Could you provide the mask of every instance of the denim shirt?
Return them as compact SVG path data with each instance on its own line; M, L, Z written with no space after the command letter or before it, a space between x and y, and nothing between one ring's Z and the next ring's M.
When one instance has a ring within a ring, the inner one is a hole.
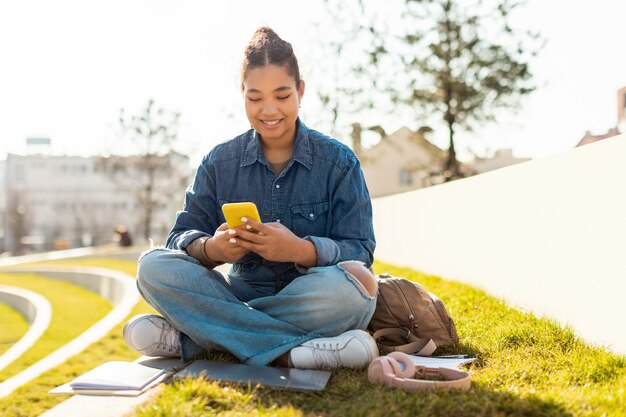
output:
M346 260L359 260L371 267L375 245L370 198L358 159L347 146L319 132L309 129L298 119L293 156L287 167L278 175L273 172L263 154L258 133L252 129L243 134L217 146L203 158L193 182L187 189L183 209L177 213L176 222L167 239L167 248L184 250L194 240L203 236L211 236L225 220L221 207L225 203L249 201L256 203L262 222L280 222L296 235L313 243L317 253L317 266L333 265ZM289 281L305 272L293 263L270 262L253 253L249 253L234 263L232 271L237 275L253 272L262 265L272 271L278 280L282 274Z

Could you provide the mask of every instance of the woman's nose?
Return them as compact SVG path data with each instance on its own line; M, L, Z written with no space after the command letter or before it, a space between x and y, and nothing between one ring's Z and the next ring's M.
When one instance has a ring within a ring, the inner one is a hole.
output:
M266 102L263 107L262 110L262 114L266 116L271 116L276 114L278 109L277 108L276 104L272 102Z

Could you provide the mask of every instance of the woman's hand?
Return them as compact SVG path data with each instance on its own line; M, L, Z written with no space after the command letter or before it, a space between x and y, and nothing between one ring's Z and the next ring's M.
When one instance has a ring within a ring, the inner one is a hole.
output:
M233 244L229 240L233 238L233 234L228 233L235 229L229 229L227 223L222 223L215 232L212 238L208 239L204 246L205 253L211 260L216 261L231 263L239 259L248 253L250 251L240 245Z
M317 255L314 244L307 240L300 238L294 234L286 227L280 223L273 222L269 223L263 223L247 218L242 218L247 225L238 228L229 230L230 235L234 242L232 245L255 253L267 260L278 262L294 262L305 267L315 266L317 262Z

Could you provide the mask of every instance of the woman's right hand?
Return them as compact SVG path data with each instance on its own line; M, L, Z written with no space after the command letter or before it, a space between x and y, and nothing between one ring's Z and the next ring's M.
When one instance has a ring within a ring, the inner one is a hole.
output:
M233 236L228 233L228 224L224 223L218 227L213 236L213 237L207 240L204 246L205 253L211 260L223 262L227 263L231 263L239 259L248 253L249 251L241 247L242 246L232 244L230 240Z

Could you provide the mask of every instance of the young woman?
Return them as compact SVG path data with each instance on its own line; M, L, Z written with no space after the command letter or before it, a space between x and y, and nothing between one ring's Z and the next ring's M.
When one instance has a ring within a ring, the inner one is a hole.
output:
M377 284L370 271L375 243L373 231L371 203L358 160L350 149L339 142L305 126L297 116L305 88L292 47L269 28L259 28L245 50L241 73L241 87L251 130L215 147L202 161L193 183L187 190L183 209L178 214L165 248L152 249L140 257L137 284L141 294L162 316L140 315L127 322L123 337L130 348L149 356L179 356L186 360L208 350L226 350L244 362L256 365L277 364L303 368L365 367L379 353L374 341L365 330L375 309ZM253 201L259 209L262 223L244 217L245 226L229 229L221 210L223 203ZM225 276L213 268L223 263L233 263L229 273Z

